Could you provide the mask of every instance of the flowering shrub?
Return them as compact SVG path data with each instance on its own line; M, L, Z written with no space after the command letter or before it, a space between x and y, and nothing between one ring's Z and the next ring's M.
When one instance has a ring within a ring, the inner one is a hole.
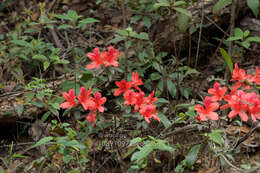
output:
M195 118L200 121L206 121L207 117L212 120L218 120L218 115L215 111L219 108L219 103L216 102L224 100L228 103L220 107L221 110L231 108L231 110L227 117L231 119L239 115L242 121L248 121L248 113L252 119L255 123L257 119L260 120L260 101L259 96L254 92L247 92L250 88L250 84L255 84L260 85L260 79L259 70L257 66L254 76L249 75L251 74L246 74L245 70L239 69L237 64L235 64L235 69L233 70L231 82L236 82L232 87L230 94L226 94L228 88L224 87L220 88L220 83L216 82L213 88L209 89L208 92L211 96L206 96L204 102L205 108L201 105L196 105L195 110L200 114Z
M156 106L154 103L159 99L154 96L154 91L149 95L145 98L145 93L138 87L143 84L142 80L137 72L132 72L132 79L129 83L125 80L120 81L122 82L116 81L115 83L118 88L114 92L114 96L118 96L122 94L125 100L124 103L126 105L133 105L135 112L139 111L146 121L146 122L150 123L150 118L154 118L155 120L160 121L160 120L156 113ZM66 109L70 109L74 106L81 104L85 111L89 110L90 114L85 117L92 125L95 124L95 117L97 111L104 112L104 107L102 106L106 101L106 97L102 97L101 93L97 92L93 95L95 96L91 98L92 90L88 90L87 91L85 87L81 87L79 95L75 97L75 93L73 89L70 89L68 93L64 92L62 94L66 101L60 104L60 108ZM93 52L86 54L93 61L85 67L88 69L98 69L103 65L106 67L113 66L118 67L119 65L118 61L119 55L119 51L112 46L110 46L107 51L100 53L99 48L95 48Z
M87 65L87 69L92 69L96 68L98 69L101 65L105 65L105 67L112 66L110 65L117 67L119 66L119 64L117 60L119 57L119 51L112 46L108 47L108 52L103 52L100 54L99 52L99 48L95 48L93 53L87 53L87 56L93 61L92 63Z
M116 82L116 84L119 88L114 91L114 95L117 96L123 93L123 96L125 100L124 104L127 105L133 105L136 113L139 109L139 113L143 116L147 123L150 123L150 118L154 118L155 120L160 121L159 117L156 114L156 106L153 104L159 99L155 97L154 96L154 91L147 97L145 97L145 94L138 86L143 84L142 80L139 78L139 74L136 72L132 72L132 81L128 82L124 80L120 82ZM138 91L135 92L132 88L131 90L132 87Z
M74 106L78 106L78 104L81 104L84 110L88 110L90 111L89 115L86 116L86 119L93 124L95 123L95 121L96 111L103 112L104 112L104 108L102 105L106 102L106 98L101 96L101 93L97 92L93 95L95 96L91 98L92 90L86 90L86 88L81 86L79 95L75 96L75 93L73 89L70 89L68 93L67 92L63 92L63 94L62 94L66 101L66 102L60 104L60 108L67 109L67 108L70 109ZM78 100L76 103L76 98L78 98Z

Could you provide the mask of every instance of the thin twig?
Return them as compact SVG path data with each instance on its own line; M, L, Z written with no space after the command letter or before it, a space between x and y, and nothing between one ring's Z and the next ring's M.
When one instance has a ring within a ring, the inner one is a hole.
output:
M230 35L232 36L234 32L235 18L236 18L235 14L236 16L236 8L237 0L232 0L231 12L230 23ZM226 66L224 77L225 80L228 80L230 76L231 73L230 72L228 66ZM232 52L233 46L232 42L229 42L228 51L229 56L232 60Z
M59 48L64 49L64 48L61 42L60 41L58 36L54 29L55 28L48 28L48 29L50 32L53 38L55 45Z
M204 14L205 16L204 11L204 3L203 1L201 12L202 17L201 18L200 26L199 37L197 47L196 57L195 64L195 69L197 69L197 65L199 53L201 39L202 31L203 24L204 18Z
M234 148L235 149L236 148L242 143L250 137L253 132L259 128L260 128L260 126L257 124L251 129L250 130L246 135L239 139Z
M210 22L216 26L216 28L217 28L222 32L228 37L231 36L226 32L219 26L211 19L207 16L205 16L206 19L210 21Z
M220 156L225 160L227 164L231 166L233 168L241 172L244 172L244 170L237 167L230 162L223 154L219 154L219 156Z
M128 40L127 38L124 43L125 60L125 78L127 78L128 72L128 48L126 47L126 43ZM126 0L124 0L120 3L122 4L122 8L123 22L123 28L126 29L126 24L127 26L126 19Z

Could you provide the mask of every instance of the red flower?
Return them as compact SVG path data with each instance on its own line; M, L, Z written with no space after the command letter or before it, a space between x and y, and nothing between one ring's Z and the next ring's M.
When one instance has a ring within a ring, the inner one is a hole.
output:
M200 116L195 116L196 119L200 122L201 122L201 120Z
M248 121L248 117L246 113L247 107L245 94L242 90L238 90L236 93L236 95L227 95L223 98L229 103L220 107L222 108L220 109L225 109L230 107L232 110L228 115L229 118L231 119L235 117L238 114L242 120L243 121Z
M123 80L120 82L116 81L116 84L119 88L114 91L114 96L118 96L119 95L123 92L125 92L129 90L130 87L131 89L131 83L126 81L127 80Z
M260 84L260 79L259 70L257 66L256 68L255 75L253 76L250 82L254 82L258 84L259 86Z
M94 53L87 53L87 56L93 61L90 65L89 63L86 68L89 69L99 68L100 66L100 65L104 64L99 53L99 48L95 48L93 52Z
M145 94L144 92L138 92L140 93L136 93L136 97L135 108L134 107L135 112L137 112L141 105L145 104L145 96L144 98Z
M244 69L239 69L237 63L235 65L235 69L233 70L232 77L231 81L238 81L238 82L234 84L232 88L235 89L237 89L241 87L241 85L246 89L250 89L250 85L249 87L248 83L251 79L251 75L247 75Z
M124 97L126 101L123 103L126 105L134 105L136 102L136 94L133 90L129 90L124 93Z
M249 114L250 114L253 121L256 122L256 119L259 119L260 121L260 102L259 97L256 93L253 92L245 94L247 95L246 97L248 98L246 98L248 103L247 108Z
M154 105L149 104L147 105L142 105L140 111L139 111L140 113L144 118L147 123L150 123L150 118L154 118L156 120L160 122L160 120L158 116L156 114L156 106Z
M208 93L212 95L211 98L212 101L215 101L222 100L227 90L227 88L225 87L220 88L220 83L216 82L214 85L214 88L210 88L208 91Z
M101 105L104 104L106 101L106 97L102 97L101 93L97 92L94 94L94 99L93 99L95 103L94 107L92 108L96 110L96 109L100 112L104 112L104 107Z
M119 64L117 60L119 57L119 51L112 46L111 46L109 47L108 48L108 52L103 52L101 55L102 59L103 58L105 66L107 67L108 66L112 66L110 65L117 67L119 66Z
M93 108L95 106L95 102L94 102L92 97L89 96L92 94L92 90L86 90L86 88L85 87L81 87L80 90L80 95L77 96L79 101L79 103L81 103L84 109L85 110Z
M151 94L150 93L148 97L146 97L146 102L147 104L151 104L155 103L158 99L157 97L154 97L154 92L155 94L154 89Z
M92 125L93 127L95 123L95 118L96 114L92 112L90 112L90 114L85 117Z
M141 78L139 78L139 76L138 72L134 73L136 72L132 72L132 79L131 83L133 87L140 91L142 90L138 87L138 85L142 85L143 83Z
M218 120L218 114L215 112L214 111L218 109L219 105L219 104L215 102L211 102L211 98L207 96L206 97L204 101L205 108L201 105L197 105L196 104L195 109L199 114L201 121L206 121L207 119L207 117L212 120Z
M71 109L73 105L74 106L75 106L77 105L75 101L76 97L73 89L70 89L68 93L67 92L63 92L62 95L65 99L67 101L65 102L60 104L60 108L66 109L67 108Z

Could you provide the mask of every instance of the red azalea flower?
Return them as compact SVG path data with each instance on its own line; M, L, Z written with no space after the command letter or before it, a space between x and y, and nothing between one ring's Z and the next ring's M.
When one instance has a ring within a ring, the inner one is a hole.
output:
M158 98L156 97L154 97L154 92L155 94L154 89L151 94L150 93L148 97L146 97L146 103L148 104L152 104L156 102L157 100L158 102Z
M200 122L201 122L201 120L200 116L195 116L196 119Z
M117 60L119 57L119 51L112 46L111 46L109 47L108 48L108 52L103 52L101 55L102 59L103 58L105 66L107 67L108 66L112 66L110 65L117 67L119 66L119 64Z
M236 93L236 95L228 95L223 98L229 103L220 107L222 108L220 109L225 109L229 107L233 110L227 116L231 119L235 117L238 114L242 120L243 121L248 121L248 117L246 113L247 107L245 94L242 90L238 90Z
M139 76L138 72L134 73L136 72L132 72L132 81L131 82L132 86L141 92L141 90L138 86L138 85L142 85L143 83L141 78L139 78Z
M232 77L231 81L238 81L237 84L236 82L232 88L234 89L235 87L236 89L240 87L241 87L241 84L245 89L249 90L247 89L250 89L250 85L249 87L248 83L251 79L251 75L247 75L244 69L239 69L237 63L235 65L235 69L233 70Z
M119 88L114 91L114 96L116 96L120 95L120 94L125 92L129 90L131 87L131 82L127 82L126 80L122 80L121 82L116 81L116 84Z
M145 96L144 98L145 94L144 92L138 92L140 93L136 93L136 97L135 108L134 107L135 112L137 112L141 105L145 104Z
M70 89L68 93L67 92L63 92L62 95L65 99L67 101L65 102L60 104L60 108L65 109L67 108L71 109L73 107L71 106L75 106L77 105L75 101L76 97L73 89Z
M94 107L92 108L96 110L96 109L100 112L104 112L104 107L102 106L106 101L106 97L102 97L101 93L100 92L96 92L94 95L94 99L93 99L95 103Z
M100 65L104 64L101 58L101 55L99 53L99 48L95 48L93 52L94 53L87 53L87 56L93 61L90 65L89 63L86 68L89 69L99 68L100 66Z
M207 117L212 120L218 120L218 114L215 112L214 111L218 109L219 105L217 102L211 102L211 98L207 96L206 97L204 101L205 108L201 105L197 105L196 104L195 109L199 114L201 121L206 121L207 119Z
M134 105L136 102L136 94L133 90L129 90L125 92L124 95L123 95L126 101L123 103L126 105Z
M247 95L247 100L248 104L247 109L249 114L250 114L253 121L256 122L256 119L259 119L260 121L260 102L259 97L256 93L253 92L245 94Z
M81 87L80 90L80 95L77 96L79 101L79 103L81 103L84 109L85 110L93 108L95 106L95 102L94 102L92 97L89 96L92 94L92 90L86 90L86 88L85 87Z
M139 111L140 113L144 118L147 123L150 123L150 118L154 118L156 120L160 122L160 120L158 116L156 114L156 106L151 104L147 104L149 105L142 105L140 111Z
M211 98L212 101L215 101L222 100L227 90L227 88L225 87L220 88L220 83L216 82L214 85L214 88L210 88L208 91L208 93L212 95Z
M90 114L85 117L92 125L93 127L95 123L95 118L96 114L92 112L90 112Z
M257 66L256 68L255 75L254 75L250 81L250 82L254 82L258 84L259 86L260 84L260 79L259 70Z

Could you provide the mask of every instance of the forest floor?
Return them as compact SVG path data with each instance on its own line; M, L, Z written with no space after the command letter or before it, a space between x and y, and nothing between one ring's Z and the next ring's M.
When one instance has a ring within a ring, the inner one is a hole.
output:
M224 141L221 147L214 143L210 147L205 134L209 132L208 127L194 123L196 119L184 121L176 120L176 116L182 112L186 113L187 109L182 107L170 109L167 105L161 108L166 110L168 119L177 121L167 128L153 121L145 128L136 129L136 119L129 119L123 126L111 125L101 130L100 134L90 134L89 149L88 153L90 161L86 172L120 172L127 169L131 164L130 158L127 154L131 148L127 147L132 137L159 136L173 145L179 147L174 156L166 152L153 152L146 168L139 172L174 172L175 168L185 159L192 146L200 144L200 151L196 160L191 168L184 167L184 173L194 172L203 173L219 173L223 172L234 173L242 172L241 165L244 169L251 167L252 172L260 172L260 148L260 132L259 128L242 141L240 140L252 130L252 123L234 123L230 121L225 121L211 124L212 128L218 126L223 136ZM58 135L66 132L62 131L53 133L46 130L50 125L53 119L71 124L75 131L79 130L78 120L71 117L63 117L49 116L45 122L40 121L46 112L46 108L37 109L32 117L26 117L8 114L0 119L0 172L27 172L23 169L27 167L28 172L64 172L66 166L62 167L62 156L56 152L47 163L54 168L39 168L38 163L48 164L40 161L45 155L47 149L39 147L29 149L36 141L51 134ZM60 14L65 13L68 9L76 10L79 15L93 17L101 22L89 25L88 30L91 34L86 37L81 32L56 33L61 40L55 39L48 29L43 30L41 34L33 36L50 42L58 46L60 41L65 57L71 62L65 67L73 69L77 68L70 57L74 53L68 49L79 45L85 50L91 51L94 47L106 48L108 42L114 38L116 30L123 29L124 18L121 14L121 6L115 4L109 7L109 3L102 3L98 5L93 1L62 1L56 4L46 1L45 8ZM200 55L195 69L201 74L197 77L190 77L184 80L181 85L193 88L193 93L188 99L183 96L174 99L168 94L164 95L171 105L178 105L189 104L193 100L200 100L207 94L207 90L213 86L214 79L219 81L224 80L225 62L216 51L219 45L212 37L219 36L213 34L209 36L207 30L202 35L202 43L209 42L200 46ZM4 61L7 51L0 49L0 111L3 115L5 105L10 104L9 95L16 94L13 100L22 102L19 94L24 91L21 86L29 83L34 76L39 76L39 71L28 68L24 63L14 60ZM19 30L22 21L26 20L26 9L30 9L31 20L38 21L41 14L40 9L35 0L26 3L22 1L14 1L5 6L0 1L0 38L2 43L12 31L24 33L23 29ZM239 63L239 67L244 68L248 71L254 71L256 66L259 66L259 56L249 50L245 50L235 57L235 61ZM125 112L117 110L114 103L110 102L106 105L106 110L101 121L107 122L116 117L116 122L123 122ZM58 79L65 76L65 80L72 77L58 67L41 74L45 80ZM156 23L152 24L151 30L147 29L142 22L132 25L139 32L146 32L150 34L152 30L156 30ZM18 80L15 69L19 65L23 71L23 80ZM115 45L120 51L120 55L125 55L123 43ZM192 56L195 60L197 46L195 43L191 49ZM131 19L132 13L124 14L128 23ZM128 55L133 62L133 50L129 49ZM174 50L165 50L168 54L167 58L174 54ZM188 57L189 52L181 51L181 57ZM198 34L191 35L192 40L197 40ZM187 60L179 58L184 64L188 64ZM62 95L62 89L56 89L58 94ZM156 87L159 81L155 80L153 84ZM121 160L117 158L117 154L122 155ZM107 143L105 148L103 142L105 138ZM15 112L19 113L19 109L14 108ZM155 71L149 71L147 76ZM59 111L60 116L65 111ZM189 64L194 67L193 61ZM77 165L70 166L74 169Z

